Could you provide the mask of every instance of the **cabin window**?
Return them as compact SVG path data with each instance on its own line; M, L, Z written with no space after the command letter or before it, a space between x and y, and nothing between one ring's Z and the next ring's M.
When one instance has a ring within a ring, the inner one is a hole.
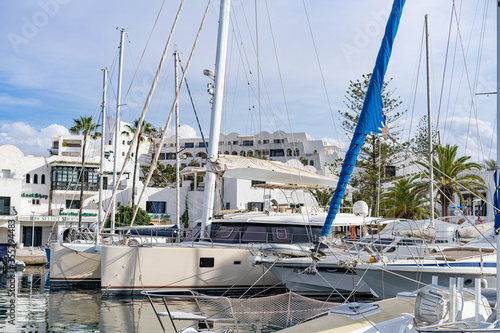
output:
M207 258L201 257L200 259L200 263L199 267L214 267L214 258Z
M224 230L220 236L222 238L229 238L234 230L234 228L226 228L226 230Z
M272 238L272 242L283 243L290 243L291 241L291 234L289 233L287 228L281 227L273 227L271 228Z
M216 231L214 236L213 238L214 242L231 243L238 243L240 238L240 234L243 228L242 226L220 226L220 228Z
M267 242L267 228L264 226L248 226L246 230L242 236L242 242L245 243L260 242L264 243Z
M296 243L308 243L314 241L315 241L319 238L321 231L321 227L312 227L311 229L307 228L307 231L305 227L292 227L291 230L293 238L293 242Z

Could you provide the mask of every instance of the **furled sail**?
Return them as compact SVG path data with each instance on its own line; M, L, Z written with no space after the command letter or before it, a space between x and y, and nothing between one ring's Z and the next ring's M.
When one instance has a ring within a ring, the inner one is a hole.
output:
M343 163L340 175L321 234L324 238L329 234L331 227L339 208L351 175L361 148L368 134L376 134L381 133L385 123L385 116L383 113L382 91L385 73L387 68L402 12L405 0L395 0L387 23L385 32L377 58L376 62L365 98L362 110L351 142Z

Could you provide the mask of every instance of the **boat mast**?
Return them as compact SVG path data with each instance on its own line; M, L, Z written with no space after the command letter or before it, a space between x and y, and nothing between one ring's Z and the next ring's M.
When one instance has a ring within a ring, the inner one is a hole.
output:
M500 102L500 94L499 90L500 86L500 0L497 3L497 161L495 173L496 173L495 181L496 191L496 210L494 213L496 214L495 221L495 228L497 231L496 243L497 253L497 261L496 265L497 269L496 290L496 299L500 301L500 257L499 253L500 245L500 238L498 234L498 230L499 226L497 220L500 216L497 214L500 207L499 197L500 193L497 180L500 169ZM497 311L496 314L497 320L500 320L500 311Z
M119 65L118 79L117 92L117 105L116 109L115 132L115 139L113 173L113 186L116 187L117 161L119 157L119 146L118 142L119 138L119 118L121 110L121 84L122 80L123 60L124 37L126 30L122 28L120 29L121 37L120 42ZM111 226L111 233L113 234L115 231L115 217L117 205L116 204L116 199L112 197L113 203L112 203Z
M103 181L104 169L104 153L105 147L106 113L106 105L107 83L107 79L108 69L106 68L102 70L103 72L103 85L102 108L102 118L101 122L102 126L101 141L100 167L99 187L98 214L98 218L95 233L95 240L96 244L99 243L99 238L100 223L104 223L103 219L102 202Z
M430 210L430 226L433 227L434 225L434 196L433 185L434 181L433 170L433 158L432 125L431 100L431 91L430 68L430 48L429 25L429 21L427 13L425 16L425 24L426 46L426 61L427 83L427 97L428 119L428 128L429 150L429 181L430 185L429 188Z
M175 122L176 130L176 145L175 143L176 151L176 222L177 230L180 230L180 164L179 166L180 160L179 155L180 151L179 140L179 103L177 98L177 102L175 105L175 114L176 124ZM175 90L177 92L179 87L178 78L178 53L175 49L174 54Z
M208 238L207 228L211 222L213 211L215 191L216 174L212 172L211 160L217 158L220 133L222 109L225 79L225 71L227 56L227 41L229 25L230 0L221 0L220 9L219 25L216 56L214 86L214 93L209 137L206 173L207 177L205 186L201 227L201 239Z

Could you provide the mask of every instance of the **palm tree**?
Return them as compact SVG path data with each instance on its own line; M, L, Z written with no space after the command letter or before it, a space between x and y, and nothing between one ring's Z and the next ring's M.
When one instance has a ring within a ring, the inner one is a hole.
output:
M483 162L485 162L485 166L487 171L492 171L496 170L496 168L497 164L495 160L491 159L488 159Z
M143 121L140 131L138 135L138 143L136 147L135 155L135 159L133 179L132 202L132 207L136 206L135 205L135 190L136 176L138 163L139 149L140 143L145 141L146 139L151 142L153 142L152 134L157 131L152 124L147 122ZM133 126L125 125L126 130L121 133L127 137L131 134L135 134L139 125L139 119L136 119Z
M93 124L92 121L92 117L81 116L80 119L74 119L74 126L69 129L70 133L77 135L82 134L83 136L82 162L80 177L80 184L81 182L80 191L80 199L79 216L78 227L81 232L82 217L83 201L83 197L85 173L85 155L87 140L88 137L94 139L100 136L100 133L94 131L101 125Z
M380 205L385 217L415 219L423 219L429 216L429 210L426 206L427 200L425 195L418 189L416 180L419 176L414 176L410 178L403 178L393 183L391 187L382 195Z
M436 147L437 156L433 157L434 178L435 186L437 187L442 209L442 216L449 216L449 204L453 198L455 193L457 193L462 204L464 200L460 190L465 189L481 197L483 197L479 190L486 190L485 181L478 175L465 173L465 171L478 170L482 169L480 164L472 162L467 162L471 156L464 156L457 158L458 145L448 145L444 147L440 145ZM429 166L421 162L416 162L426 169L425 174L420 177L423 178L429 174ZM423 182L419 189L423 191L428 191L428 182Z

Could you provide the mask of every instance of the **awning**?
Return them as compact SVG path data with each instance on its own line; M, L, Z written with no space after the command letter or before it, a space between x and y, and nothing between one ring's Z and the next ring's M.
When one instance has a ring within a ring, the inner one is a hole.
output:
M337 179L329 178L308 170L295 167L288 164L274 161L269 161L261 159L231 155L221 155L212 162L212 168L215 173L224 173L224 178L235 178L286 184L295 185L306 185L324 187L335 187L337 183Z

